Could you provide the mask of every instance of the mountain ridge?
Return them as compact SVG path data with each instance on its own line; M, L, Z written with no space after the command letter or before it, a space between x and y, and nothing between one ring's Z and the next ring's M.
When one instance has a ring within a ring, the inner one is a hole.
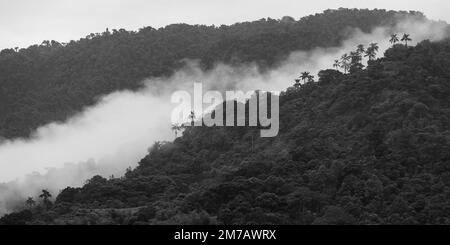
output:
M393 26L400 17L411 16L421 19L425 18L421 12L374 10L339 9L305 17L297 21L288 17L281 20L267 19L218 27L181 24L176 24L157 29L149 27L141 29L137 32L120 29L93 34L79 40L63 44L53 41L45 41L40 45L34 45L21 50L5 49L0 52L0 136L7 139L22 137L29 137L32 132L40 126L53 122L63 121L85 108L96 103L98 98L115 91L126 89L136 90L140 88L142 80L149 77L167 76L182 65L181 60L187 58L200 60L203 68L208 69L218 62L237 64L248 62L255 62L264 69L273 66L294 50L310 50L317 47L329 47L338 46L347 36L347 29L356 28L369 33L375 26Z
M187 128L182 135L173 142L156 142L135 170L129 169L123 178L106 179L97 175L80 188L66 188L57 196L54 204L42 204L30 209L4 216L0 221L3 224L62 224L66 223L89 224L450 224L450 190L450 84L450 39L437 42L423 41L413 47L396 44L385 52L384 57L369 61L367 68L354 70L346 74L334 69L321 70L318 80L291 87L280 95L280 135L274 138L259 138L259 128L239 127L201 127ZM79 214L78 210L100 210L111 209L109 213L95 211ZM131 209L137 212L128 215L113 210Z

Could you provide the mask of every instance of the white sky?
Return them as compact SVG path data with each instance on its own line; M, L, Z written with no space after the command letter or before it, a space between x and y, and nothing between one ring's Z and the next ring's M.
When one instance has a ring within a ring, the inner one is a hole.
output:
M174 23L180 23L216 25L255 20L268 17L277 18L288 15L297 19L303 16L320 12L326 9L343 7L352 8L380 8L396 10L416 10L424 12L430 19L450 21L450 0L310 0L306 1L292 0L164 0L41 0L0 0L0 48L24 47L40 43L44 40L55 40L63 42L84 37L90 33L101 32L108 28L134 30L146 26L159 27Z

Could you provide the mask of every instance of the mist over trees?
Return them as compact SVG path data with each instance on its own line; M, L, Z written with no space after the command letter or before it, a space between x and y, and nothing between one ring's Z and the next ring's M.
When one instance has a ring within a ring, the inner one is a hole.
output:
M24 49L7 49L0 51L0 136L5 138L26 137L38 127L51 122L62 121L80 111L85 107L94 104L97 98L117 90L141 88L141 80L150 77L167 76L182 65L181 59L199 59L204 69L212 68L217 61L232 64L255 62L263 69L276 66L278 61L282 60L293 51L302 50L310 50L317 47L330 47L339 46L352 28L358 28L364 32L369 32L376 26L393 26L401 16L414 16L418 18L425 18L420 12L402 12L379 10L339 9L304 17L296 21L291 16L277 20L268 18L221 27L180 24L176 24L157 29L146 27L138 31L114 30L107 29L102 33L93 33L77 41L62 43L55 41L44 41L39 45L34 45Z
M366 67L343 73L337 68L320 71L317 81L307 79L309 74L304 73L305 82L295 84L280 94L280 135L274 138L260 138L258 127L187 127L174 142L157 142L149 150L149 154L142 159L136 169L131 169L121 178L93 177L82 188L65 188L48 209L33 207L0 218L1 224L285 224L450 224L450 119L450 84L450 40L432 42L425 40L414 46L396 43L379 58L373 58Z
M44 189L34 197L24 199L20 210L0 218L0 224L79 224L103 225L125 224L135 225L158 224L440 224L450 224L450 71L450 39L434 42L425 40L412 47L410 43L414 37L405 32L390 36L391 47L384 54L378 53L378 43L360 44L351 52L336 58L332 68L320 71L316 78L308 71L300 71L290 87L280 94L280 133L275 138L259 138L259 127L192 127L170 126L177 138L172 142L155 142L135 169L128 168L122 177L94 176L80 188L68 187L56 194ZM376 26L393 26L401 16L409 15L424 18L421 13L378 10L339 9L305 17L297 21L289 16L280 20L268 19L220 27L177 24L158 29L147 27L136 32L110 30L68 43L49 41L24 49L8 49L0 51L0 136L8 138L26 137L38 126L57 120L63 120L86 106L93 104L99 96L121 89L140 89L142 79L153 76L167 76L181 66L180 59L199 59L203 69L211 69L217 61L236 65L255 61L262 69L274 67L292 51L338 46L352 27L369 33ZM192 123L199 115L190 114Z

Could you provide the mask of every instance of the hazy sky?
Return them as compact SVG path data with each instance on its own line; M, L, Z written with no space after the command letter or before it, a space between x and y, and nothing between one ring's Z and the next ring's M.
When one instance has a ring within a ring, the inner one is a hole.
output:
M15 47L25 47L32 44L40 43L44 40L55 40L63 42L84 37L90 33L103 31L107 28L134 30L146 26L159 27L174 23L205 24L231 24L237 22L254 20L267 17L278 18L288 15L297 19L306 15L321 12L326 9L343 7L354 8L380 8L398 10L418 10L423 12L432 19L450 21L448 14L450 10L450 0L312 0L305 1L293 0L164 0L41 0L37 1L29 0L0 0L0 49Z

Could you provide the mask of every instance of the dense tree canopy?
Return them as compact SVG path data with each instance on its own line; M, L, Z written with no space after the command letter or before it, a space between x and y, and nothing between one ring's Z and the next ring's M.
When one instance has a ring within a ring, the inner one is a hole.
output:
M162 76L170 74L181 65L180 60L187 58L200 60L205 69L211 68L216 62L234 63L245 62L257 62L262 68L274 66L291 52L297 50L309 50L316 47L338 46L352 28L358 28L367 33L379 25L392 26L400 16L412 15L422 18L423 14L416 12L401 12L378 10L338 9L340 10L328 10L323 13L304 17L297 21L287 17L277 20L271 18L219 27L181 24L170 25L159 29L148 27L136 31L115 30L92 34L79 40L66 43L59 43L55 41L45 41L41 44L18 50L8 49L0 51L0 138L26 137L37 127L51 122L63 120L79 111L84 107L95 103L98 97L119 89L137 89L143 79L153 76Z
M274 138L259 138L259 128L243 127L202 127L188 128L173 142L156 143L136 169L128 171L124 177L108 180L97 175L80 188L67 188L61 192L49 210L35 208L5 216L0 223L57 224L450 224L450 83L450 39L439 42L423 41L415 47L397 44L385 52L385 57L371 60L366 68L345 74L337 70L321 70L318 82L312 81L290 88L280 95L280 135Z

